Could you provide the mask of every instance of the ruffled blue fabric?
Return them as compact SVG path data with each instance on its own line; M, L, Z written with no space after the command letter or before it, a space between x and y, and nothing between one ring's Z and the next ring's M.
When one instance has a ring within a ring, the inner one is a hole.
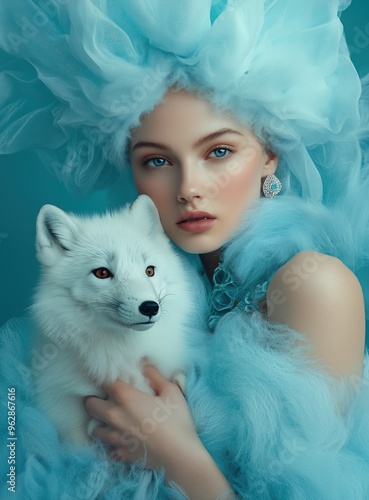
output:
M38 148L42 159L69 188L84 190L112 182L127 164L125 150L131 129L139 123L139 118L159 103L169 86L176 84L205 95L218 107L229 109L244 123L252 125L259 136L279 153L280 159L279 173L286 193L295 192L314 199L336 198L343 189L342 181L360 169L360 154L354 137L346 137L359 126L358 100L361 90L360 81L349 58L339 14L350 2L312 0L296 5L295 0L194 0L174 3L170 0L82 0L15 0L0 3L0 153L10 153L29 147Z
M367 359L362 380L354 376L345 384L335 383L311 361L303 348L291 350L291 342L301 337L295 332L281 333L276 325L271 326L257 310L248 312L237 307L223 315L218 321L212 334L207 333L206 322L211 310L211 288L196 281L194 288L197 297L200 332L191 328L189 339L191 363L187 395L200 437L240 497L253 500L284 499L366 500L369 496L369 364ZM20 320L13 320L2 328L0 338L0 391L6 395L8 387L16 387L17 435L17 493L21 499L73 498L180 499L186 497L177 489L166 486L162 472L153 473L145 471L137 465L132 468L111 463L95 449L75 449L59 443L51 423L32 405L32 369L40 368L27 363L30 325ZM237 281L237 293L246 296L267 276L271 276L298 251L313 250L338 257L355 272L369 267L369 235L361 230L368 221L368 211L349 211L343 202L342 209L329 210L320 204L304 202L296 197L282 197L259 202L247 215L240 231L225 249L223 256L224 269ZM1 447L0 471L3 477L8 472L7 449ZM1 399L0 426L6 430L6 398ZM229 276L218 271L216 279L219 285L226 284ZM198 276L197 260L189 257L188 265L193 267L194 277ZM7 484L1 484L0 495L7 499Z

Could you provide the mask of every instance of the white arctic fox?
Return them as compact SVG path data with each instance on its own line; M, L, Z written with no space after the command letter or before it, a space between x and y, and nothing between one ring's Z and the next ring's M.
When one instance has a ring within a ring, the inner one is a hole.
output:
M120 379L133 384L141 390L151 392L148 382L141 373L140 360L145 356L169 379L177 372L186 372L186 352L185 325L192 307L189 290L189 281L180 257L176 254L162 228L156 208L149 196L141 195L132 205L114 213L86 218L68 214L51 205L42 206L37 219L37 256L44 268L32 308L38 329L38 337L35 349L37 354L48 348L53 354L35 371L35 394L38 405L51 419L63 440L86 442L89 418L84 409L83 398L87 395L103 395L100 384Z

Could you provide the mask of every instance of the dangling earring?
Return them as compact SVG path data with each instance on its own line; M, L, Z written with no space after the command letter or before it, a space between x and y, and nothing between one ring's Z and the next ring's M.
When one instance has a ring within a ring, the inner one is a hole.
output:
M279 194L282 188L282 185L279 179L273 174L269 175L267 175L263 183L262 188L263 193L266 198L271 198Z

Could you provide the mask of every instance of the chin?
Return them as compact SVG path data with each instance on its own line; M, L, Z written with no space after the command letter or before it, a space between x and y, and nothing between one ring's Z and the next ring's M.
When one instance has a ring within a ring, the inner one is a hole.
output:
M137 331L145 331L153 327L156 323L155 322L152 322L148 323L144 323L132 325L131 324L130 328Z
M187 241L175 241L173 240L176 245L186 252L192 254L199 254L199 255L211 253L217 251L224 246L225 242L218 242L212 241L214 242Z

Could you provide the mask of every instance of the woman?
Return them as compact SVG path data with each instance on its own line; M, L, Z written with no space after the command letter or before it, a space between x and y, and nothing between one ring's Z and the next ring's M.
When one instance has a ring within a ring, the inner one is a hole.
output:
M187 252L199 254L207 275L211 279L219 261L221 249L226 245L241 223L243 215L252 202L260 196L261 187L267 175L274 175L278 161L276 155L266 150L250 129L239 124L232 117L215 113L208 102L188 92L171 90L167 93L163 102L144 118L140 126L133 131L130 144L130 155L134 178L138 191L149 195L157 206L165 231L175 243ZM337 259L311 251L296 253L275 275L266 290L266 313L270 321L303 333L307 342L312 348L310 355L335 377L361 377L364 350L365 314L361 287L355 275ZM133 454L128 445L122 442L122 436L139 427L141 422L150 415L157 404L156 398L142 393L119 381L107 389L111 397L106 401L90 398L85 405L89 413L108 425L95 430L96 436L115 448L111 455L116 459L135 461L144 453L148 466L165 467L167 480L175 480L191 498L215 498L230 487L198 438L181 393L152 367L145 370L162 401L169 395L186 418L179 417L177 412L151 435L142 435L142 446ZM298 287L293 287L283 278L290 272L312 259L317 262L316 269L305 278ZM233 171L216 196L207 193L216 176ZM285 300L271 301L276 291Z
M130 163L137 191L149 194L157 205L166 234L184 251L200 255L207 278L214 282L209 310L206 297L199 296L199 309L210 333L192 340L194 361L185 398L178 387L163 379L153 366L145 369L157 396L148 396L119 381L106 389L109 399L87 398L86 410L105 424L94 435L113 447L112 457L129 463L143 458L151 474L118 463L113 474L104 461L99 479L82 478L81 499L105 494L141 498L174 497L177 483L190 498L212 498L234 492L247 498L364 498L368 497L368 428L363 421L367 405L366 384L361 382L364 347L364 304L360 286L353 272L367 262L367 211L358 200L368 185L358 140L362 131L358 105L360 82L346 52L339 18L340 2L323 3L316 1L298 7L290 0L255 2L204 1L182 4L167 2L86 2L19 2L23 18L16 13L16 3L0 7L2 64L5 69L3 100L4 116L0 139L3 152L30 145L50 147L39 153L68 184L86 187L102 181L112 167ZM22 450L26 458L21 466L35 480L31 463L38 463L39 484L46 479L48 462L57 473L55 491L74 469L73 486L84 470L96 470L97 460L80 455L52 456L44 449L34 452L26 438ZM151 433L143 425L160 407L163 411ZM36 95L29 110L23 95ZM32 422L28 405L22 421ZM40 50L47 40L53 40L48 51ZM6 338L13 335L17 325L10 325ZM49 429L47 450L52 449Z

